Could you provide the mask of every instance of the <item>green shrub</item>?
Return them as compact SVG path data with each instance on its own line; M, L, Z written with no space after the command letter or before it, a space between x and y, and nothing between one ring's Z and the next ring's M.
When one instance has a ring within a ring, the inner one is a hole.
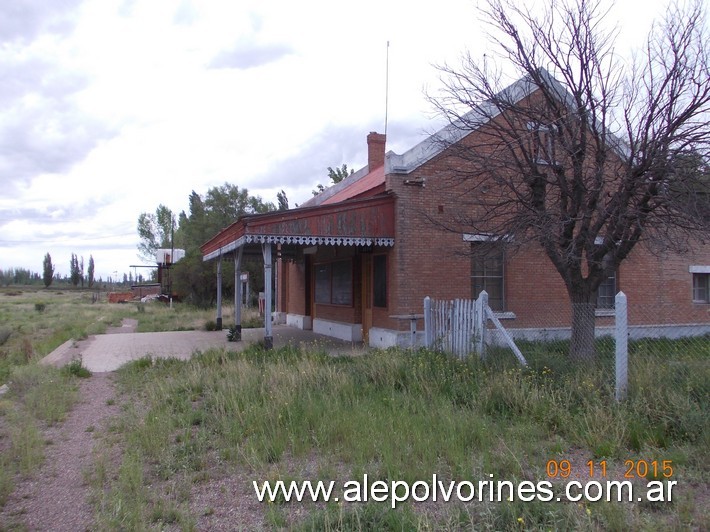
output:
M238 331L237 326L235 325L231 325L229 329L227 335L227 337L228 341L232 342L241 340L241 331Z
M252 316L248 317L242 321L243 328L262 328L265 326L263 317L257 314Z
M91 372L84 366L81 358L75 358L61 369L62 374L68 376L72 376L80 378L88 378L91 376Z

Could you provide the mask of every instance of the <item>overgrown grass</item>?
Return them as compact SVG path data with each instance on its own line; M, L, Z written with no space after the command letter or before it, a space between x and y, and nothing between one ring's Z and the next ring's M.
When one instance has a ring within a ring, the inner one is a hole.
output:
M89 377L88 372L78 359L61 370L36 364L40 359L69 339L82 340L93 334L103 333L110 326L120 326L123 319L131 317L138 319L141 330L197 329L208 313L179 305L169 308L159 303L149 304L140 312L135 305L122 305L94 302L92 291L72 290L46 290L35 287L0 289L0 385L8 382L10 392L0 398L0 506L12 490L16 479L37 469L43 460L45 442L41 432L45 427L62 421L76 400L77 392L77 377Z
M185 304L175 303L171 307L159 302L143 303L111 304L104 302L94 302L94 294L87 290L47 290L31 287L22 289L0 290L0 363L0 384L6 382L13 367L27 364L42 358L68 340L82 340L91 335L104 333L109 326L120 326L124 317L138 320L137 332L143 332L202 329L205 322L214 318L215 310L198 309ZM224 310L225 323L231 319L234 310L228 306ZM245 322L253 319L257 312L248 310L244 312Z
M127 310L124 306L92 303L92 293L87 291L57 291L33 289L11 291L0 291L0 322L6 338L0 347L0 383L5 382L14 366L24 365L42 358L63 343L71 339L83 339L92 334L103 333L108 325L120 325L122 317L127 316ZM43 309L40 313L37 308Z
M166 527L177 526L182 530L194 530L194 522L185 508L185 500L181 500L175 493L166 495L149 488L145 481L143 469L143 458L139 451L128 450L124 455L113 484L107 491L103 491L106 479L101 477L95 478L92 483L95 490L102 494L97 499L97 514L96 527L101 530L145 530L150 529L161 530Z
M436 473L440 478L477 481L491 475L504 480L544 479L547 460L577 457L576 467L589 459L607 459L611 467L622 467L625 459L672 460L682 492L673 504L657 505L596 503L585 505L511 502L447 506L404 504L393 510L379 504L311 505L305 518L290 504L263 505L266 526L311 530L422 529L603 529L710 528L706 503L709 473L710 339L689 342L660 340L631 343L630 392L625 403L613 403L612 350L609 343L599 342L599 363L583 366L568 364L565 342L521 346L531 366L522 370L509 354L492 352L486 361L460 361L432 352L381 351L357 358L332 358L323 353L286 348L269 352L254 347L242 353L212 350L188 361L140 359L121 371L121 387L132 399L112 428L126 451L116 472L98 462L89 477L96 491L97 523L101 529L194 528L197 519L189 510L192 482L207 482L215 468L230 464L250 472L255 480L278 479L343 481L367 474L371 479L417 481ZM215 316L213 311L196 311L185 306L92 304L90 292L19 291L0 295L0 382L12 381L10 393L0 399L0 504L18 476L32 472L43 460L42 427L61 421L76 398L76 368L61 372L32 363L70 338L80 339L119 324L125 316L139 320L139 331L198 329Z
M10 376L11 380L8 393L0 399L0 445L4 451L0 455L0 507L14 487L15 478L19 475L25 476L36 470L43 463L45 442L41 431L45 427L62 421L75 403L78 394L74 376L53 368L33 364L15 367Z
M142 359L119 371L122 390L140 400L126 412L122 427L126 447L139 453L151 482L189 482L219 461L233 463L252 472L255 479L346 480L368 474L370 479L414 481L432 477L476 481L490 477L507 480L546 479L546 461L574 456L608 460L610 467L622 467L625 459L674 460L677 481L707 490L710 441L709 418L710 338L679 349L674 342L646 342L633 345L629 400L617 405L613 400L612 358L604 349L597 364L574 367L565 357L565 345L524 346L531 367L523 369L509 356L492 353L486 362L473 359L463 362L435 352L380 351L356 358L332 358L321 352L304 352L290 347L268 352L256 347L237 353L214 350L188 361ZM656 523L703 528L710 524L705 507L690 496L683 503L654 507L652 514L638 510L638 505L534 503L510 502L431 508L403 505L393 512L377 506L314 507L308 520L290 522L286 511L264 507L270 525L340 530L430 528L551 529L645 528Z

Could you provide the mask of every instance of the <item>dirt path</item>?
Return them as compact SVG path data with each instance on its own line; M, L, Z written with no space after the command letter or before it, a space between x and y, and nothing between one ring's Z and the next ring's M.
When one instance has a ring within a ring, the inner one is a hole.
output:
M93 466L93 450L96 440L95 436L101 433L105 424L110 418L119 414L119 408L112 399L116 399L112 373L94 373L91 377L80 381L79 400L64 422L43 432L48 444L45 449L45 460L41 468L29 478L21 480L0 513L0 529L13 528L42 531L74 531L91 530L94 512L88 500L89 490L85 476Z

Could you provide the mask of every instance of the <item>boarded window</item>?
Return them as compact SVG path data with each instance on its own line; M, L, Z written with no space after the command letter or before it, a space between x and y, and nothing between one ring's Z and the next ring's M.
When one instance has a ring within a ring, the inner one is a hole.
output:
M386 255L373 255L373 307L386 308L387 306L387 259Z
M503 247L500 243L492 242L472 242L471 247L471 265L472 297L476 299L484 289L488 294L488 305L495 311L505 311L504 288L504 252Z
M315 265L315 302L323 304L346 305L352 305L352 260L344 260L335 262L320 264Z

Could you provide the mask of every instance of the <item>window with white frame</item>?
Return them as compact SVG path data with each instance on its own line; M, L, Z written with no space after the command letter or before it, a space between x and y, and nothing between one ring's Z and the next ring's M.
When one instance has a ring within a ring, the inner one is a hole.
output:
M691 265L689 268L689 272L692 276L692 301L695 303L710 303L710 265Z
M473 298L477 299L484 289L488 295L488 304L493 311L505 311L504 284L504 250L502 242L492 241L471 242L471 289Z

